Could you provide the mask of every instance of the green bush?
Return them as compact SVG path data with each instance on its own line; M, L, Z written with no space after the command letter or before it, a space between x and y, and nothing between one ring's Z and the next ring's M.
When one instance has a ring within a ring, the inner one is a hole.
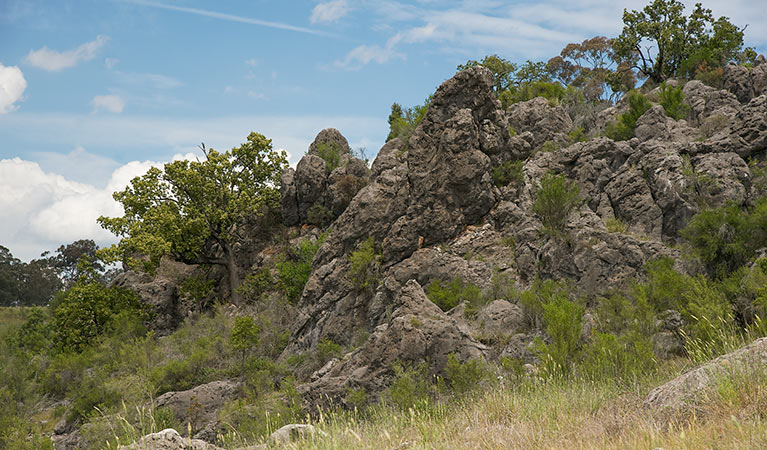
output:
M444 311L448 311L464 301L467 303L467 313L475 312L480 307L483 300L481 293L478 287L469 283L464 283L462 279L458 278L446 283L439 279L434 279L428 286L426 290L427 297Z
M628 333L620 337L609 333L595 332L591 343L584 350L584 357L579 367L579 371L589 378L595 380L619 380L623 379L632 380L644 374L652 373L658 364L654 356L652 343L648 337L634 332Z
M265 293L274 286L274 280L270 272L266 267L247 275L245 279L238 289L241 295L248 301L260 300Z
M531 329L539 329L543 327L544 304L549 302L555 297L560 296L569 297L571 289L566 283L552 280L543 280L536 278L528 289L520 294L519 300L524 309L526 319Z
M580 203L580 194L579 187L575 183L568 180L563 176L547 173L541 180L540 188L535 191L535 201L533 205L533 211L540 217L543 224L547 231L554 233L559 233L563 232L568 218L570 214Z
M587 137L585 133L585 129L582 127L577 127L568 133L568 142L571 144L587 141Z
M551 342L545 343L539 339L537 343L537 349L541 356L544 374L550 376L569 375L575 362L577 361L580 349L580 338L582 330L582 324L583 310L581 306L560 293L543 304L543 317L546 332Z
M288 251L283 260L276 264L278 274L277 287L291 303L295 303L300 297L311 273L311 263L315 254L326 238L326 234L322 234L317 240L313 241L309 240L305 240L300 243L297 248Z
M83 277L69 289L59 294L58 303L53 312L53 341L57 350L64 352L74 351L78 352L90 345L100 336L107 332L113 325L113 319L121 313L126 312L130 315L144 318L149 315L135 292L116 287L107 287L99 282Z
M342 149L336 142L319 142L316 146L317 155L325 161L325 166L326 174L330 174L335 168L339 167L341 163Z
M379 282L379 275L382 253L376 251L373 239L370 237L359 245L357 250L353 251L349 256L348 260L350 265L349 274L350 279L358 289L375 289Z
M619 219L614 217L611 217L605 221L605 225L609 233L626 233L628 227L624 222Z
M527 101L538 97L542 97L548 100L550 105L557 105L565 98L566 90L561 84L553 82L543 81L534 81L530 82L523 82L516 86L511 86L507 89L501 92L498 97L504 109L515 103Z
M464 362L460 362L455 354L450 354L446 363L445 370L445 377L453 394L462 395L466 394L478 388L480 384L487 376L488 372L480 360L472 359Z
M247 354L258 344L260 330L251 316L240 316L235 318L235 322L230 335L230 344L235 352L239 352L241 356L241 369L240 376L244 375L246 358Z
M659 103L664 109L667 116L677 120L683 119L689 116L690 112L690 106L684 102L684 94L681 86L675 87L665 82L660 85L659 98Z
M396 103L392 104L391 113L388 119L390 129L386 141L399 137L405 144L405 149L412 134L420 123L427 111L432 98L432 95L426 99L422 105L417 105L403 110L402 106Z
M519 185L523 184L524 180L523 170L524 162L522 161L507 161L493 168L492 177L494 184L499 187L506 186L510 184Z
M681 236L689 243L695 256L701 261L710 276L720 278L725 277L752 259L756 250L767 245L767 199L763 198L757 201L753 208L745 210L738 206L733 204L703 211L693 217L685 228L680 231Z
M333 219L333 215L331 211L321 203L317 202L310 207L307 211L307 223L313 225L321 227L325 227L331 223Z
M433 391L433 384L430 383L429 368L427 362L423 362L415 366L406 367L398 363L393 366L395 378L386 393L386 398L402 411L406 411L411 408L421 410L429 407L431 403L431 399Z
M557 143L553 141L549 140L549 141L544 142L540 148L541 153L542 152L554 152L560 149L560 145Z
M606 136L616 141L621 141L631 139L634 135L637 120L647 111L652 107L650 101L643 95L635 90L631 90L628 94L627 98L629 106L629 110L619 116L617 122L609 124L605 131Z

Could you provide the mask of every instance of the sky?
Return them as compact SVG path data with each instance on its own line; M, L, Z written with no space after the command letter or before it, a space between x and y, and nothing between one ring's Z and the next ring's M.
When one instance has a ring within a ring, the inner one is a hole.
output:
M243 142L252 130L271 138L275 148L286 150L293 166L301 157L316 134L323 128L334 127L347 137L353 149L362 148L373 158L388 134L387 118L393 101L408 106L419 104L464 62L494 53L512 61L545 60L558 54L565 45L599 35L616 36L621 32L623 9L641 9L646 2L633 0L450 1L426 0L402 2L384 0L280 1L254 0L0 0L0 203L0 243L17 257L26 261L78 239L94 239L102 247L117 240L94 221L99 215L121 216L121 208L110 196L150 167L175 159L200 155L199 144L225 151ZM717 17L723 15L745 29L746 43L767 54L767 29L760 0L714 0L703 3Z

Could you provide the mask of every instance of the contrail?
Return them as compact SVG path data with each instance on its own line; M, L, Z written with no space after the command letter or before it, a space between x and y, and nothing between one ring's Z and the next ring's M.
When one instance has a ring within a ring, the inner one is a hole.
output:
M212 11L194 8L183 7L144 0L123 0L129 3L156 8L182 12L224 20L286 30L316 35L330 36L330 34L323 32L310 29L277 22L267 21Z

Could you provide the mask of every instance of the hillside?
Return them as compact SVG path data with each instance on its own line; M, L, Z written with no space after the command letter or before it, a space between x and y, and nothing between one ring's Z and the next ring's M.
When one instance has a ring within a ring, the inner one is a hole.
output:
M8 407L0 416L3 443L10 448L165 448L143 435L174 427L183 438L175 448L252 448L281 445L273 432L286 424L311 422L293 445L302 448L459 448L557 448L567 444L585 448L763 447L767 442L763 424L765 352L763 339L672 382L677 375L765 336L767 258L767 63L761 55L751 67L733 64L723 67L721 88L682 78L630 92L613 106L582 110L583 106L540 96L504 106L494 88L494 73L480 65L462 70L438 87L412 133L391 137L370 166L353 154L340 130L323 129L296 167L281 173L279 200L235 225L231 250L206 242L214 256L230 255L237 271L164 255L155 271L125 270L107 287L85 277L50 308L24 311L28 320L3 332L1 399ZM95 290L106 300L91 317L78 312ZM63 338L78 350L61 349ZM96 321L99 331L86 335Z

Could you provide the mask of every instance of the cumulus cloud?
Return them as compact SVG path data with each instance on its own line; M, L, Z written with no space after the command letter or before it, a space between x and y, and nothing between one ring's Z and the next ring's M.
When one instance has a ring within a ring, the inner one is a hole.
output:
M71 50L60 52L50 49L46 46L38 50L31 50L24 60L29 64L47 71L58 71L73 67L83 61L87 61L93 59L98 51L104 46L109 39L108 36L99 35L94 41L87 42Z
M112 198L112 193L124 189L132 179L145 173L150 167L163 165L152 161L133 161L119 167L113 171L106 186L102 187L76 182L58 174L45 171L35 162L14 158L0 160L0 208L3 212L4 220L0 222L0 243L10 249L14 256L27 260L38 257L42 252L79 239L93 239L100 245L108 245L117 241L116 237L99 226L96 220L99 216L118 216L122 214L121 206ZM173 159L193 159L193 154L178 154Z
M118 95L101 95L93 97L92 104L95 112L102 111L107 111L113 113L120 113L123 111L125 103L123 99Z
M17 66L5 66L0 62L0 114L5 114L16 109L15 103L20 100L26 88L27 84L22 72Z
M327 23L334 22L345 16L352 10L347 0L333 0L333 1L317 4L313 10L310 19L310 23Z

